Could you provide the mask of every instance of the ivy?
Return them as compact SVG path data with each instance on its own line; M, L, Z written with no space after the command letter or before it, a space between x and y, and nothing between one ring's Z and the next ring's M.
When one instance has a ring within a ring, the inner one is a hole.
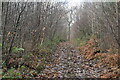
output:
M18 53L16 52L24 51L24 48L21 48L13 47L12 50L13 53Z

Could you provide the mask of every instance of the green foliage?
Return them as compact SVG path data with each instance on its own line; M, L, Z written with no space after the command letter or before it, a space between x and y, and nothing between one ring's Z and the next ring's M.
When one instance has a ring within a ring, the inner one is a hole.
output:
M29 67L22 66L17 69L18 71L19 69L20 73L21 73L27 78L34 77L34 75L38 74L36 73L38 72L32 69L27 68Z
M12 68L8 70L6 70L8 71L3 74L3 78L23 78L23 75L26 79L27 78L35 77L33 76L38 74L39 73L35 70L27 68L29 67L22 66L16 69L14 68Z
M16 52L24 51L24 49L22 48L13 47L12 50L13 53L18 53Z
M39 73L45 68L45 64L43 63L42 63L38 64L38 66L36 68L36 69L38 72Z
M2 67L5 67L6 65L5 61L2 62Z
M92 36L88 35L81 35L80 37L73 40L73 41L77 46L81 46L85 45L90 38Z
M16 68L12 68L8 70L3 76L3 78L22 78L21 73L18 71L14 69Z
M87 44L87 40L88 41L92 38L97 38L97 35L81 35L80 37L73 40L74 43L78 46L82 46Z
M0 47L2 47L2 43L0 43Z
M47 48L49 51L55 51L56 49L57 44L61 42L66 41L58 36L55 36L52 40L46 39L41 46L40 44L39 47L40 48ZM49 48L50 49L48 49L48 48Z
M27 53L23 55L22 54L22 59L24 59L20 62L18 63L23 63L24 61L26 65L27 63L30 67L34 67L35 70L34 70L23 65L18 67L17 69L13 68L12 68L8 70L3 74L3 78L21 78L24 74L26 78L27 77L33 77L42 71L45 67L45 65L50 64L50 63L52 60L52 55L50 54L54 53L52 52L56 50L57 44L58 44L63 41L66 41L62 39L61 38L57 36L55 37L51 40L47 39L44 41L42 45L40 45L32 51ZM17 53L25 50L22 48L13 47L12 50L13 53ZM6 66L6 65L3 61L2 66Z
M28 54L23 55L23 57L25 60L28 59L34 55L31 53L26 53Z

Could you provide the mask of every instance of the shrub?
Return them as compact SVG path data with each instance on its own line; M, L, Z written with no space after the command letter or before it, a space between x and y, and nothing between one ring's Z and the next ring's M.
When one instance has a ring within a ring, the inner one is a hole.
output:
M3 76L3 78L22 78L22 76L20 72L16 70L14 69L16 68L12 68L8 70Z
M38 64L38 66L36 68L37 72L39 73L45 68L45 64L43 63L42 63Z
M55 51L56 49L57 44L59 44L61 42L66 41L58 36L55 36L52 40L48 39L45 39L45 40L42 45L37 46L40 48L44 48L49 50L50 51Z
M2 47L2 43L0 43L0 47Z
M73 43L77 46L81 46L86 45L88 40L90 39L91 35L81 35L80 37L73 40Z
M18 53L16 52L24 51L24 49L22 48L13 47L12 50L13 53Z

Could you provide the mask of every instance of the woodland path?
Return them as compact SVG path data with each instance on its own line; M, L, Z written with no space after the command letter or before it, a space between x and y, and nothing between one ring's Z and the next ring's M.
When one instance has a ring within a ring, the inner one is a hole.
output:
M43 75L49 78L53 78L57 77L64 78L96 78L100 76L102 74L100 73L106 71L106 70L103 65L103 68L102 66L99 68L95 68L94 65L98 62L96 61L91 60L87 60L82 56L84 55L81 55L79 50L76 48L75 47L72 43L68 42L64 42L64 43L59 44L56 51L55 55L53 55L53 57L54 61L50 63L52 64L48 65L47 65L45 69L43 70L42 75Z

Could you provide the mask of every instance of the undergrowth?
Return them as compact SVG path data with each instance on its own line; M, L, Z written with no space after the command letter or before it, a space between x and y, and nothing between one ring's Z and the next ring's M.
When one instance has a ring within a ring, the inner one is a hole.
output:
M77 38L72 40L72 41L76 46L80 46L80 47L87 44L87 41L92 37L94 36L88 35L84 36L86 35L81 35L81 36Z
M3 70L3 78L21 78L25 77L26 78L35 77L41 74L41 73L44 69L46 65L51 63L52 61L52 54L53 56L58 44L61 42L65 41L65 40L60 38L59 36L55 36L52 40L46 39L44 41L42 45L39 45L30 51L27 51L22 48L13 47L12 50L12 55L10 61L9 59L9 63L5 63L5 61L2 62L2 66L4 67ZM10 64L10 68L8 69L6 65L6 64ZM18 56L18 55L22 53L22 56ZM13 54L14 53L16 54Z
M119 74L120 70L120 67L118 61L120 59L120 55L119 54L115 54L111 53L112 51L113 50L109 50L109 49L105 51L101 51L98 45L99 43L98 44L98 39L95 37L90 37L90 39L86 42L87 43L81 46L80 44L80 48L78 49L80 49L80 53L84 55L84 57L88 60L92 60L97 61L97 64L93 66L97 68L103 66L105 66L107 68L109 68L114 71L110 73L111 72L104 73L102 73L104 74L99 77L103 78L107 78L116 77L120 76Z
M38 48L47 48L52 51L55 51L56 50L56 46L61 42L67 41L58 36L55 36L52 40L46 39L45 40L42 45L39 45Z

